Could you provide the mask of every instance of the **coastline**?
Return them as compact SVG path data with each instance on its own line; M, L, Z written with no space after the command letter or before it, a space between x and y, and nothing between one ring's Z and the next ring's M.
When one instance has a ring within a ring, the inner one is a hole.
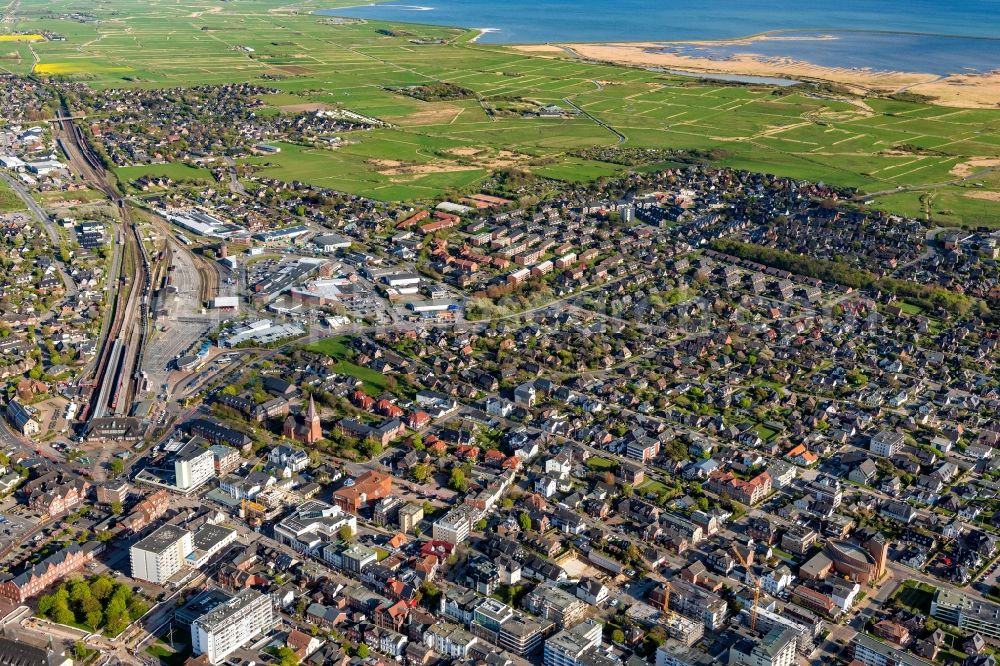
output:
M488 34L499 32L499 29L495 28L476 28L478 34L468 41L471 43L475 43L479 41L482 37Z
M874 93L885 94L908 92L931 97L936 104L961 108L998 108L1000 104L1000 70L981 74L958 74L946 76L920 72L885 71L868 68L827 67L789 58L767 57L752 52L752 43L776 37L765 35L755 35L724 43L751 47L749 51L718 59L695 56L664 50L688 46L714 44L719 41L675 42L626 42L513 45L508 48L538 56L563 57L568 53L582 59L638 67L652 67L697 73L794 79L806 82L837 83L858 94Z
M942 106L975 109L1000 109L1000 62L995 70L991 61L985 66L948 69L940 66L929 72L908 70L908 64L898 63L894 66L869 66L856 62L844 67L839 59L827 57L822 65L807 57L775 54L774 43L807 42L835 42L838 32L908 35L931 38L991 40L1000 43L1000 38L954 34L888 30L843 30L835 28L827 32L820 28L781 28L729 38L643 41L571 41L498 43L486 36L503 31L499 28L454 27L474 31L467 43L479 46L497 47L542 57L575 57L582 60L662 70L688 76L711 75L718 79L738 81L746 76L744 83L786 85L785 80L812 83L827 83L841 86L848 92L862 96L870 94L887 95L908 93ZM316 11L321 15L334 15L345 9L377 6L385 3L380 0L361 0L351 7ZM433 8L417 5L400 5L412 11L403 21L421 24L420 14Z

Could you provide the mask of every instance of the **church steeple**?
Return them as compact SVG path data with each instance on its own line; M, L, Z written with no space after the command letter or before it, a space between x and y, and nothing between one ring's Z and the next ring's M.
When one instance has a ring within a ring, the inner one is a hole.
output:
M316 409L313 396L311 394L307 411L304 426L305 433L304 434L305 443L312 444L322 438L322 428L320 418Z

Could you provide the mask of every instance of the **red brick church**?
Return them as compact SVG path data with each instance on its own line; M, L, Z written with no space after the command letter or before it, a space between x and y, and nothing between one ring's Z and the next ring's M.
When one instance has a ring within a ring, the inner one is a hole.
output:
M314 401L312 396L310 396L308 408L304 417L301 421L293 415L289 415L286 419L283 426L283 435L301 443L308 444L313 444L322 438L322 431L320 419L315 407Z

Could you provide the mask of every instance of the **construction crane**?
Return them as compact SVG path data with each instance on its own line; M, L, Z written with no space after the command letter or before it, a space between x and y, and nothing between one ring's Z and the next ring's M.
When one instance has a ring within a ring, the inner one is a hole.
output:
M752 550L749 556L744 556L739 547L734 547L732 550L742 565L746 569L747 581L753 588L753 603L751 608L750 621L750 631L756 631L759 600L761 588L760 580L754 574L751 566L752 556Z

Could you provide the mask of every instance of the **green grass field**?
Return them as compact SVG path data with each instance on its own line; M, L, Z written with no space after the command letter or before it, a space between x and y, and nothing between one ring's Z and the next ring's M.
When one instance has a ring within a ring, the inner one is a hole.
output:
M334 372L353 377L363 382L365 391L374 396L384 391L386 387L386 376L368 368L352 363L349 359L354 356L347 344L350 338L346 336L329 338L304 346L306 350L326 355L338 361L332 368Z
M346 108L389 121L393 128L345 134L342 147L332 150L285 145L281 154L249 159L271 177L308 182L388 200L431 200L455 189L474 189L492 169L510 167L569 182L582 182L621 173L624 167L567 156L576 148L618 143L617 135L586 117L547 119L488 115L483 106L513 98L569 108L569 100L624 135L626 146L715 150L722 165L858 188L874 195L874 206L947 224L967 223L1000 226L1000 178L979 160L1000 159L1000 110L969 110L874 98L861 105L815 93L703 82L662 73L520 52L509 48L468 42L471 31L443 27L371 22L335 25L311 10L355 4L355 0L237 0L222 4L209 0L118 0L112 5L80 0L22 0L17 10L17 30L58 32L67 39L34 43L30 47L39 60L36 73L86 80L95 87L162 87L249 81L278 90L264 97L270 112L289 111L307 104ZM424 102L386 89L444 81L472 90L481 98ZM25 44L23 58L0 61L0 68L23 73L32 56ZM101 22L87 23L51 18L74 10L95 14ZM416 44L417 40L444 40L439 44Z
M323 354L328 356L337 360L345 360L351 357L351 351L348 346L349 336L336 336L338 337L327 338L303 347L308 351Z
M934 588L926 584L918 583L919 582L907 579L894 595L893 599L903 607L913 612L928 613L934 594Z
M924 309L917 305L905 302L900 302L899 305L900 309L907 314L914 316L920 315Z
M0 213L4 213L9 212L25 210L24 202L20 198L17 193L0 180Z
M618 467L618 462L602 457L595 456L587 459L587 466L591 469L598 471L605 471L612 470Z
M765 442L769 442L775 438L778 433L774 430L762 424L758 424L754 427L757 433Z
M636 488L635 489L636 493L644 496L648 493L658 494L670 492L670 489L662 483L654 479L647 479Z

